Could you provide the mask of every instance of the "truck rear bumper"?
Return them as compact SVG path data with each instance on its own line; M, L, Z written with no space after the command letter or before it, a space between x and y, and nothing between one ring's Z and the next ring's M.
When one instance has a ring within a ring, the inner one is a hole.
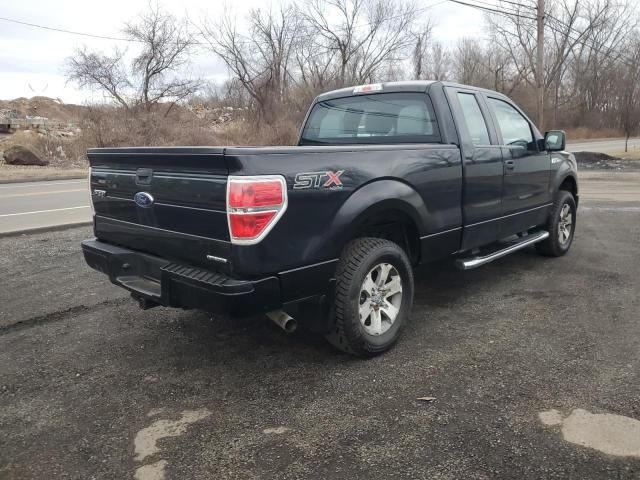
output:
M252 280L238 280L219 273L170 261L162 258L92 239L81 242L86 263L92 268L107 275L111 282L130 291L139 298L168 307L202 309L207 311L237 315L245 315L273 310L280 307L280 280L275 276Z

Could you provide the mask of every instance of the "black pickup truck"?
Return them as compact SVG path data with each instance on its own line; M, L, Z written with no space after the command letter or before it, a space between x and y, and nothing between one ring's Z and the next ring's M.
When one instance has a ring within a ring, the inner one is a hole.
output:
M414 81L367 85L324 93L311 104L296 147L190 147L89 149L95 238L81 244L88 265L109 276L110 281L130 291L143 309L159 305L241 315L265 313L285 330L294 330L298 322L325 335L337 348L361 356L378 354L393 346L409 316L414 294L413 266L449 257L462 269L471 269L533 244L545 255L562 256L570 249L575 229L578 198L577 168L574 156L564 151L565 134L554 130L542 136L525 114L508 98L496 92L445 82Z

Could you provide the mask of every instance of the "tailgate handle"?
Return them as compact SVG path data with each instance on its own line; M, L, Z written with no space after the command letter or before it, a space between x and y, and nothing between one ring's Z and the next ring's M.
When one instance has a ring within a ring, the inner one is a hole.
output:
M136 180L135 180L137 185L150 185L152 179L153 173L152 169L143 168L139 168L136 172Z

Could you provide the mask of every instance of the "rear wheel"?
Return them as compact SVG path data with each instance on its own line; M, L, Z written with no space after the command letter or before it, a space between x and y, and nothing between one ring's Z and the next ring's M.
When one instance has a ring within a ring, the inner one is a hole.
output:
M540 253L549 256L554 256L558 257L567 253L572 243L574 235L576 222L576 205L575 200L571 192L561 190L557 193L548 222L547 227L550 235L545 241L537 243L536 247Z
M335 304L335 325L326 338L336 347L346 352L360 356L372 356L386 351L396 342L407 319L413 300L413 274L409 260L403 249L391 241L374 238L361 238L350 242L344 250L337 270Z

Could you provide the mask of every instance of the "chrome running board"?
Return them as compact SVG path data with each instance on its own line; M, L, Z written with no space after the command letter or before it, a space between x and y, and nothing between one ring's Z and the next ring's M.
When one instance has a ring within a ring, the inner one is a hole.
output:
M486 255L482 256L474 256L455 260L456 267L462 270L468 270L476 268L503 257L546 239L549 237L549 232L545 231L542 231L527 235L514 242L509 243L506 247Z

